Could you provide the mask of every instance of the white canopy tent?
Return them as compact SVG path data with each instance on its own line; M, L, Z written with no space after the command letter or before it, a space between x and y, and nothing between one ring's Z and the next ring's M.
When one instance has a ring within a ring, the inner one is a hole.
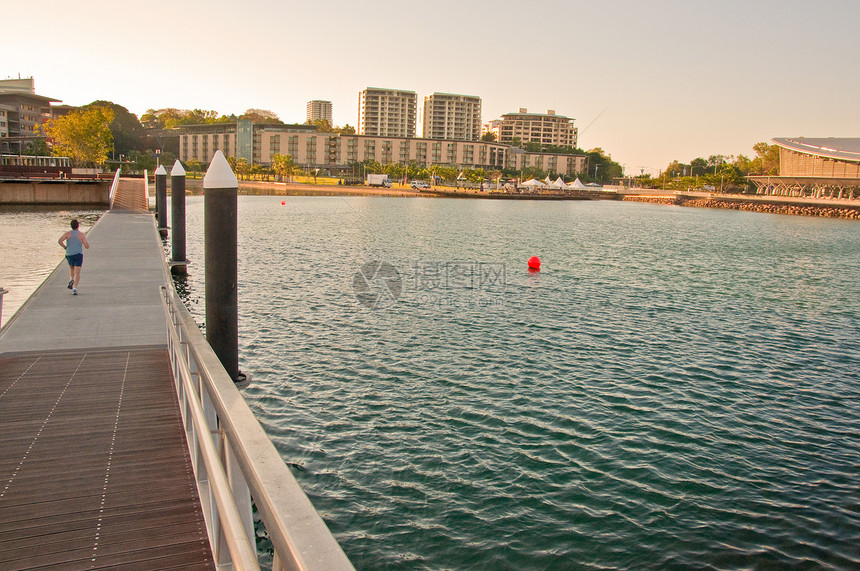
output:
M542 182L533 178L521 183L520 187L521 186L537 188L543 188L548 186Z
M580 179L577 177L573 183L571 184L569 188L576 190L586 190L588 187L582 183Z
M560 176L553 182L551 182L547 185L551 188L563 190L566 190L570 188L563 180Z

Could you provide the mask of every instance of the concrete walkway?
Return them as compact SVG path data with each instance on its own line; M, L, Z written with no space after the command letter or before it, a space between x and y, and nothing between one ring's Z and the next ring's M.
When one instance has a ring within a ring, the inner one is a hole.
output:
M165 321L160 299L159 286L169 283L170 278L165 269L163 250L152 214L113 211L105 214L87 235L91 248L85 251L77 297L67 287L69 276L67 263L63 261L9 322L0 334L0 354L27 351L62 350L95 347L99 348L166 345Z

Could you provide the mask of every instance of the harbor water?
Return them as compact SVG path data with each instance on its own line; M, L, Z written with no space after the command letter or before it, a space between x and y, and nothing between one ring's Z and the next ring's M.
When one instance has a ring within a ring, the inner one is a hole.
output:
M637 569L860 568L860 299L860 231L853 221L602 201L566 202L333 197L238 197L240 366L253 377L244 397L357 569ZM178 285L195 318L204 326L203 198L187 197L189 277ZM541 272L529 272L525 262L535 254L543 260Z
M242 369L254 377L244 395L357 568L447 569L860 567L860 314L860 233L856 222L614 202L553 202L335 197L239 197L240 355ZM198 321L203 322L202 198L188 199L190 275L186 295ZM542 272L529 272L525 263L532 254L542 258Z
M93 226L104 211L80 209L58 210L54 207L18 206L0 206L0 240L2 244L3 260L0 266L0 288L9 291L3 296L0 326L5 324L60 262L64 263L64 252L57 242L60 236L70 229L70 221L74 218L79 220L81 230L86 232Z

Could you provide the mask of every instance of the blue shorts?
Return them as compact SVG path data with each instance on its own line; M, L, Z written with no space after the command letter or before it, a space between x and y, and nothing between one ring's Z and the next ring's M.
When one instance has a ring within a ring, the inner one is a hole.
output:
M82 266L83 258L83 254L74 254L72 255L67 255L66 258L68 263L70 267L78 267Z

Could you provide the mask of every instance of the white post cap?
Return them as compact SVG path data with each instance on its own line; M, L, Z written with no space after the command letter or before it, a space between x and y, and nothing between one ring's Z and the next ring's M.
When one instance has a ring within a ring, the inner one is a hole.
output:
M238 188L238 181L223 153L221 150L217 150L203 179L203 185L204 189L219 189Z
M165 175L166 177L166 170L163 165L159 165L155 172L155 175Z
M186 172L181 163L177 158L171 171L171 176L185 176Z

